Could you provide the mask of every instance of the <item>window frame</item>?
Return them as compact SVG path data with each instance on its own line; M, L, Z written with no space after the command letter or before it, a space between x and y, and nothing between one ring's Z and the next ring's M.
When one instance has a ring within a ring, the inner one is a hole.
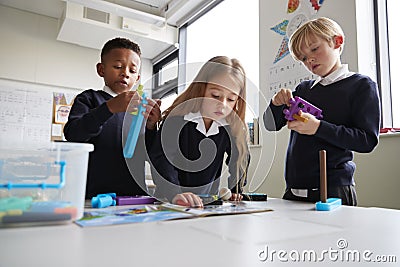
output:
M159 84L163 68L173 61L177 59L179 64L179 56L178 58L179 52L177 48L176 50L171 53L162 59L157 63L153 65L153 79L152 84L153 82L152 98L158 99L162 99L162 98L174 93L178 92L177 87L178 89L178 81L179 71L176 78L168 81L162 84Z
M215 0L214 2L197 14L190 19L181 26L179 30L179 55L178 86L178 94L186 89L187 82L187 75L185 65L187 62L187 35L188 27L190 26L224 1L225 0ZM251 122L255 120L253 119L258 119L260 115L260 109L259 111L260 103L260 98L261 97L257 96L257 101L256 106L250 105L253 112L251 112L252 119L250 121L246 116L246 121ZM259 75L258 78L254 80L254 85L258 90L259 86Z
M393 118L393 110L392 106L393 104L391 82L389 47L388 25L387 10L386 0L373 0L374 10L375 35L376 55L376 60L377 82L379 90L381 101L381 108L382 112L381 117L381 128L387 127L391 128L395 126Z
M179 31L178 35L179 41L179 49L177 46L172 53L162 56L160 60L153 64L153 78L152 82L153 84L152 97L161 99L168 96L172 94L178 94L184 90L185 90L185 86L184 82L186 78L186 72L184 66L186 63L186 35L187 27L223 1L224 0L215 0L205 8L200 11L190 18L179 27ZM176 59L178 60L178 71L177 78L169 81L159 86L160 76L160 72L162 68L171 62Z

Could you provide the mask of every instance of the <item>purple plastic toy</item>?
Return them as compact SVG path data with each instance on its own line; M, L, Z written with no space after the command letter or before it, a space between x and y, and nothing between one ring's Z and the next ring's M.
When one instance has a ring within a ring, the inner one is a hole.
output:
M322 114L322 110L311 104L305 100L297 96L294 96L296 97L290 99L290 106L288 109L284 109L283 112L285 114L285 118L289 121L297 120L301 120L306 123L307 119L308 118L300 117L298 114L300 110L305 113L308 113L313 115L317 118L319 119L323 118Z
M152 204L158 200L153 197L147 196L117 196L116 199L116 204L119 205L131 205L148 204Z

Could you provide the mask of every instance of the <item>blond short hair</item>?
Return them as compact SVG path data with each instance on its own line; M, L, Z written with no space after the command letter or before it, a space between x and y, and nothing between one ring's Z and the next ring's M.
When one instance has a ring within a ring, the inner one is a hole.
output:
M328 42L333 42L335 36L343 36L343 44L341 45L340 52L342 52L345 38L344 33L340 25L331 19L324 17L319 17L321 18L314 19L307 22L301 26L290 36L289 43L289 49L292 56L297 60L301 61L302 52L300 47L304 44L309 46L310 40L312 36L316 36L326 40Z

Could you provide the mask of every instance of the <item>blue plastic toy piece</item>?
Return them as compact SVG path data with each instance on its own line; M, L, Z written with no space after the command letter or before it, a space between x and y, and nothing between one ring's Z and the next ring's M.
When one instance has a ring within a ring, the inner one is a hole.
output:
M316 210L319 211L330 211L339 207L342 205L342 200L339 198L328 198L326 202L322 202L320 201L315 204Z
M65 179L65 173L66 163L65 161L61 161L59 162L57 161L53 163L56 165L60 165L60 179L59 183L52 184L44 183L26 183L28 184L22 183L14 183L10 182L10 181L4 184L0 184L0 188L5 188L9 190L13 189L14 188L39 188L43 189L50 188L60 189L63 188L66 182ZM15 180L19 178L16 176L10 175L5 178L7 178L10 180ZM31 178L32 180L36 180L35 179L34 177L28 177L24 179L28 179Z
M91 203L93 208L103 208L116 205L116 199L115 201L116 195L115 193L108 193L106 194L99 194L95 197L92 197Z
M33 200L32 197L8 197L10 198L6 198L0 199L0 212L5 212L9 210L22 210L22 211L26 210L30 207Z
M126 141L123 151L124 157L127 158L132 158L142 126L142 125L144 118L143 112L145 111L145 107L142 106L144 105L139 105L138 109L139 110L132 115L134 116L131 123L129 132ZM141 104L148 104L145 93L143 93L142 96L142 100Z

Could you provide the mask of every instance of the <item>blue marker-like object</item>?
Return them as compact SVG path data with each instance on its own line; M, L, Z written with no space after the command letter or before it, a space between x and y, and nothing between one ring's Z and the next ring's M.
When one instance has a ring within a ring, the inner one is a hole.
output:
M126 141L123 151L124 157L127 158L132 158L142 126L142 125L144 118L143 112L145 111L145 107L143 107L143 104L148 104L145 93L143 93L143 85L139 85L137 90L141 96L142 100L141 105L139 105L138 109L136 112L130 113L134 116L131 123L129 132Z
M92 197L91 203L93 208L104 208L110 206L115 206L116 204L116 199L115 201L116 195L115 193L107 193L105 194L99 194L95 197Z

